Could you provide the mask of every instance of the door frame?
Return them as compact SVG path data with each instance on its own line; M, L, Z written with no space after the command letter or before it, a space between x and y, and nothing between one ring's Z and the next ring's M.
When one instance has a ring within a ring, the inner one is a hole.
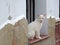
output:
M60 17L60 0L59 1L59 19Z

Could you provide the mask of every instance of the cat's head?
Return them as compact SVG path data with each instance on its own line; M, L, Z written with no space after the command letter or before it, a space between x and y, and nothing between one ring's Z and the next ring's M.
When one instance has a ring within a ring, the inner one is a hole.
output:
M38 22L42 23L45 18L45 15L39 15L38 19L37 17Z

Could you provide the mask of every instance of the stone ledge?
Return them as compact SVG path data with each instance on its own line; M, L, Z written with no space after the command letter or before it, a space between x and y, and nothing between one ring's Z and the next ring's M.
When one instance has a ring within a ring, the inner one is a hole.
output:
M48 38L50 36L46 35L41 35L42 39L38 39L34 38L33 40L29 39L28 42L29 40L29 44L33 44L43 40Z

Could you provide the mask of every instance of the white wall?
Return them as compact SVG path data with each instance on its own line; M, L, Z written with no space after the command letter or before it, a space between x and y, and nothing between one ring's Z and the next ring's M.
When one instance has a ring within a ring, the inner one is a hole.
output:
M9 14L11 17L12 15L12 19L14 19L18 16L24 14L26 17L26 0L0 0L0 25L2 25L6 20L7 22ZM10 15L9 12L9 4L10 6Z
M59 18L59 0L35 0L35 16L37 17L38 14L45 14L46 12L48 18L50 15L56 17L54 18Z
M46 2L47 8L46 7L47 11L47 16L54 16L56 18L60 17L59 16L59 0L47 0L47 4Z

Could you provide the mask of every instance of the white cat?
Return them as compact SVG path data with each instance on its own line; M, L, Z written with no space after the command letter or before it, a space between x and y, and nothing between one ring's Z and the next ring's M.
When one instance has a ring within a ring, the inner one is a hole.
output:
M39 15L39 17L33 22L28 25L28 37L29 39L33 39L34 37L39 38L41 39L40 35L40 31L42 26L43 21L45 17L44 15Z

